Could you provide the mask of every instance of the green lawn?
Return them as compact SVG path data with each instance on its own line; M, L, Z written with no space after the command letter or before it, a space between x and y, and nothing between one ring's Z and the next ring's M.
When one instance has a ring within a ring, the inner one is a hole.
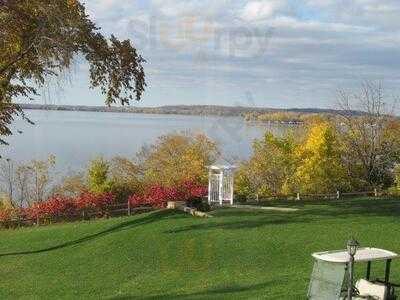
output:
M47 227L0 231L0 299L185 299L305 299L309 277L312 269L311 252L343 248L346 241L352 234L365 246L374 246L400 252L400 200L377 200L359 199L340 202L334 201L323 203L297 203L300 211L291 213L230 209L222 209L214 212L214 218L206 219L195 218L175 211L162 211L130 217L89 222L57 225ZM400 261L395 261L392 266L392 280L400 282ZM382 271L384 265L380 265L375 271Z

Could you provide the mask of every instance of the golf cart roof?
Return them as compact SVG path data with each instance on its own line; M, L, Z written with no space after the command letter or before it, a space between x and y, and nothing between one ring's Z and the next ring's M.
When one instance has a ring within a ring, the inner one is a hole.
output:
M385 260L398 258L398 254L387 250L375 248L359 248L356 253L355 258L355 262L363 262ZM332 251L320 252L312 254L313 257L318 260L334 263L347 263L349 260L349 255L347 250L339 250L337 251Z

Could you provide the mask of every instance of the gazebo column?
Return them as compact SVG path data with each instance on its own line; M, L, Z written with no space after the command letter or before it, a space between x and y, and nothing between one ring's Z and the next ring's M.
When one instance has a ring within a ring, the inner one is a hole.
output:
M208 200L209 204L217 203L222 206L225 201L232 205L234 197L233 193L234 193L233 187L234 181L234 175L233 171L236 167L232 165L224 165L217 164L208 166L209 171L208 192Z
M224 171L222 171L224 170L220 171L219 178L219 203L222 207L223 203L223 185Z
M234 191L234 182L233 173L231 170L229 174L230 178L229 176L230 193L230 201L231 205L233 205Z
M212 171L210 167L209 171L209 175L208 188L208 203L211 204L211 202L212 198L211 200L212 194L211 196L212 190Z

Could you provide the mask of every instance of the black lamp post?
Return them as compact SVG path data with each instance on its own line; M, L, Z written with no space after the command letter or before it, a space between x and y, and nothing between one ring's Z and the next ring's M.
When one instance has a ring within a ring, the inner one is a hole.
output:
M348 297L347 295L348 300L351 300L353 295L353 281L354 267L353 269L354 263L354 257L357 251L359 244L353 237L352 239L347 242L347 249L349 256L348 270L349 274L348 285Z

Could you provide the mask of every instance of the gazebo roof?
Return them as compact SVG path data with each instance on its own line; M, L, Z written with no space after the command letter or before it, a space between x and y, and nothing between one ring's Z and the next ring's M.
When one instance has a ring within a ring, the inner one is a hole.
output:
M227 166L229 165L210 165L212 166L207 166L207 168L214 170L227 170L236 169L237 167L238 166L231 165Z
M218 158L215 163L209 166L206 167L213 170L227 170L236 169L237 167L237 166L233 164L222 158Z

